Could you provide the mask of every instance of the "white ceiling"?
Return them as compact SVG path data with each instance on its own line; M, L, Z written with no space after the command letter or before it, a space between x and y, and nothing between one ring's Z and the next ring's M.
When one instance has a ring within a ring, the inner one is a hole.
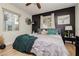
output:
M41 5L41 9L38 9L36 5L35 3L34 5L34 3L28 6L24 6L26 5L23 3L13 3L15 4L11 4L13 5L25 11L25 12L30 14L31 15L42 13L56 10L65 8L75 6L77 4L75 3L40 3Z

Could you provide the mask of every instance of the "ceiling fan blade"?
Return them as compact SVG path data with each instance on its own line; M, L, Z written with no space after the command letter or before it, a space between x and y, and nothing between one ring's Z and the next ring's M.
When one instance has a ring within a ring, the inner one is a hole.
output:
M28 6L32 3L26 3L26 6Z
M41 7L40 3L37 3L37 6L40 10L41 8Z

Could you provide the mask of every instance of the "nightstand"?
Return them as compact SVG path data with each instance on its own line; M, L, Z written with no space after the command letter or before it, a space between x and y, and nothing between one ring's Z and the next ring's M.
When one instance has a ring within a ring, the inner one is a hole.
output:
M79 36L76 36L76 44L75 42L76 50L76 56L79 56Z
M62 37L65 44L65 41L71 41L73 45L73 41L74 43L76 39L75 35L74 37Z

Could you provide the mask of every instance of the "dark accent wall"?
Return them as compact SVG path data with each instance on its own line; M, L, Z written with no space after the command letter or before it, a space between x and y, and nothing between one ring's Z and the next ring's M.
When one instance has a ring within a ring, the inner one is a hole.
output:
M65 15L70 14L70 24L66 24L68 25L72 25L73 29L73 33L75 34L75 7L70 7L68 8L62 9L48 12L35 15L32 16L32 21L33 19L34 23L32 26L32 31L38 32L37 31L37 29L40 28L40 17L41 15L45 16L52 15L50 14L54 13L55 21L55 26L56 28L61 30L62 34L63 34L64 29L66 25L58 25L57 22L57 16Z

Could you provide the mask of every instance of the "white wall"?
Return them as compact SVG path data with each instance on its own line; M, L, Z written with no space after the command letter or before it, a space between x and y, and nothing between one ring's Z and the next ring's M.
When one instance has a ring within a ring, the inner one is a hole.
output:
M30 34L32 30L32 26L31 25L27 25L25 22L25 18L27 17L31 18L31 15L26 14L25 12L20 9L19 9L16 7L10 4L0 4L0 36L1 34L4 38L5 45L6 44L12 44L17 36L21 34L28 33L26 34ZM20 25L19 23L19 31L9 31L5 32L3 28L4 28L3 17L3 9L1 8L4 8L17 13L21 15L19 21Z
M76 35L79 36L79 4L77 4L75 10L75 19L76 17L75 22L75 23Z

